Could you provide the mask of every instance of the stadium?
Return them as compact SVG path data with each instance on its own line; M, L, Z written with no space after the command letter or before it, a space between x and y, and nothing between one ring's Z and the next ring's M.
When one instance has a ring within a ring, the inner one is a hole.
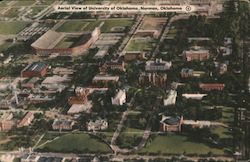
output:
M96 27L94 31L85 33L77 33L79 32L74 33L70 33L58 32L51 30L48 31L37 40L31 45L32 47L38 55L46 56L51 54L68 55L75 55L80 54L87 50L99 37L100 33L100 28Z

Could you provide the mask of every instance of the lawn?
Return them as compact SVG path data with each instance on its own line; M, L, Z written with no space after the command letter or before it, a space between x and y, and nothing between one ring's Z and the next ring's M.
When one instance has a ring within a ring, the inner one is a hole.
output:
M133 22L132 20L106 20L104 24L101 29L101 31L105 33L112 32L111 29L114 27L128 27L132 26Z
M10 8L9 10L5 12L2 16L10 18L14 18L18 16L20 8Z
M116 142L119 147L123 148L127 148L131 149L136 146L141 142L143 135L144 130L143 132L143 130L132 128L127 128L129 127L125 128L125 130L121 132L121 133L118 137Z
M189 140L188 137L179 135L166 135L164 136L158 136L153 139L150 143L147 143L146 147L141 150L140 153L154 153L173 154L181 154L185 152L187 154L206 154L210 152L217 155L223 155L224 153L225 152L221 149L212 148L202 143L198 142L194 142Z
M28 24L28 22L15 21L11 22L6 22L2 21L0 26L0 34L16 34L18 33L25 28Z
M101 23L101 21L99 20L95 21L90 21L90 23L83 29L86 31L93 31L95 27L98 27Z
M29 6L35 3L35 0L19 0L12 6Z
M41 6L37 7L33 7L32 8L31 7L32 11L29 15L30 17L34 17L35 16L39 13L45 9L45 7L39 7Z
M69 21L65 22L61 27L59 27L57 31L62 32L71 32L84 31L84 28L90 23L87 21Z
M151 51L153 47L154 42L152 40L148 39L134 39L130 40L130 41L126 47L125 51Z
M77 21L67 21L60 27L59 27L57 31L62 32L76 32L83 31L81 32L88 31L93 30L93 29L99 25L100 25L101 22L99 21L79 21L75 20Z
M56 48L69 48L76 42L77 42L79 38L75 37L67 37L65 38L59 42L56 46Z
M40 148L37 150L39 150L43 152L53 152L72 153L83 153L92 152L107 153L111 152L109 146L102 142L97 139L94 138L87 134L68 134L60 137L51 142L46 144Z
M124 134L126 136L131 137L135 136L138 137L138 136L142 137L144 132L144 130L133 128L127 128L120 134Z
M6 7L7 6L7 2L9 1L0 1L0 7Z
M56 1L53 0L42 0L44 1L40 1L40 3L36 3L36 5L50 5Z
M226 123L224 124L229 124L229 125L233 123L234 119L234 109L232 107L218 106L217 106L218 108L222 108L222 117L221 122Z
M100 25L102 21L98 20L90 20L82 21L76 20L74 21L67 21L60 27L59 27L57 31L62 32L68 32L87 31L91 31L96 27ZM122 27L131 26L133 22L132 20L105 20L104 23L103 27L102 25L101 31L105 33L110 32L113 27Z
M122 148L132 148L136 146L141 142L144 132L145 126L146 128L145 124L146 123L142 124L139 122L140 118L139 114L131 114L131 112L128 116L128 118L125 124L125 127L117 139L117 145L118 145Z
M219 127L215 127L211 129L211 133L217 134L218 135L220 139L227 138L233 138L232 135L232 134L229 130L229 128L226 128L221 126Z
M12 44L11 42L6 42L0 45L0 52L1 52L9 48Z

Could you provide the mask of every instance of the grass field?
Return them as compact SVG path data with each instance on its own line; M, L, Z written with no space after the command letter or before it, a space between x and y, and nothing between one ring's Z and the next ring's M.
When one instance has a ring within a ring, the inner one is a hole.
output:
M104 24L101 29L102 32L107 33L112 31L110 30L114 27L125 27L129 26L128 27L132 26L133 22L132 20L106 20Z
M0 7L6 7L7 6L7 2L9 1L1 1L0 3Z
M118 136L117 141L117 145L122 148L129 148L131 149L136 146L141 142L143 135L143 130L132 128L127 128L123 131L122 131L120 135Z
M166 136L158 136L154 138L152 142L147 144L145 148L140 151L142 153L156 153L173 154L181 154L185 152L188 154L206 154L210 152L217 155L223 155L224 153L225 152L221 149L212 148L202 143L190 141L187 137L179 135L168 135Z
M211 131L213 133L218 135L219 137L219 138L223 139L224 138L233 138L232 134L229 130L228 128L222 127L214 127L216 128L212 128Z
M91 31L96 27L100 25L102 21L101 20L97 20L93 21L89 20L83 21L76 20L74 21L67 21L56 31L63 32L68 32L87 31ZM130 20L106 20L105 19L104 24L101 29L101 31L105 33L110 32L113 27L122 27L131 26L133 22Z
M35 0L19 0L12 6L29 6L35 3Z
M129 51L150 51L152 49L154 42L152 40L148 39L134 39L130 40L130 41L126 47L126 49L124 50Z
M9 42L6 42L0 45L0 52L4 51L5 50L11 46L13 44Z
M234 109L231 107L217 106L218 108L222 108L222 117L221 122L225 123L226 124L232 124L234 120Z
M45 7L35 6L37 7L32 7L32 9L31 7L32 11L29 15L29 17L33 17L37 15L39 13L45 9Z
M14 18L18 16L19 12L19 9L21 8L10 8L9 10L5 12L2 16L10 18Z
M0 21L1 25L0 26L0 34L16 34L18 33L25 28L28 24L27 22L23 22L19 21L8 22Z
M111 152L110 148L105 143L98 141L98 140L91 137L87 134L68 134L60 137L51 142L46 144L40 148L39 149L40 151L49 152L54 152L73 153L78 153L97 152L106 153Z
M59 42L56 46L56 48L68 48L72 46L78 39L77 37L67 37L65 38Z
M68 21L66 22L60 27L59 28L57 31L62 32L76 32L83 31L81 32L86 31L93 30L94 28L95 27L99 25L100 23L100 21Z
M54 2L56 1L53 0L45 0L41 1L42 2L35 4L38 5L49 5L53 3Z

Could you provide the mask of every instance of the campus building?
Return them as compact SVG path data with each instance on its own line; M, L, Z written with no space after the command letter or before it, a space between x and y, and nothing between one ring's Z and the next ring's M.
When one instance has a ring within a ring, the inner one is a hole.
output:
M94 121L90 120L87 124L87 130L90 131L104 130L108 128L108 122L104 119L99 119Z
M46 63L42 62L35 62L31 64L30 64L24 68L21 72L21 77L29 77L27 78L36 77L41 77L45 76L47 72L48 66Z
M119 92L115 95L116 96L111 99L112 101L112 105L124 105L122 104L126 103L126 92L123 90L119 90Z
M199 86L202 90L206 91L217 90L221 91L225 88L225 84L215 83L200 83Z
M201 71L195 71L192 69L187 68L183 68L181 71L181 73L180 73L182 78L197 77L199 77L205 74L205 72Z
M180 132L181 130L181 126L183 121L183 117L177 117L165 116L163 115L161 120L160 123L160 130L164 132Z
M32 121L34 118L34 114L31 112L30 112L26 113L26 114L22 120L21 119L17 125L17 128L19 128L30 125Z
M148 71L165 71L170 69L172 65L172 63L170 62L164 61L161 59L157 59L154 61L147 61L145 66L145 70Z
M125 61L142 60L145 59L145 52L139 51L127 51L124 56Z
M183 58L187 61L204 61L209 59L209 51L207 50L186 50L188 51L184 51L183 54Z
M55 130L72 130L72 128L75 123L73 121L64 119L55 119L52 125L52 129Z
M139 84L144 85L153 84L151 85L160 86L165 86L167 79L167 74L163 74L151 73L141 73L139 77Z

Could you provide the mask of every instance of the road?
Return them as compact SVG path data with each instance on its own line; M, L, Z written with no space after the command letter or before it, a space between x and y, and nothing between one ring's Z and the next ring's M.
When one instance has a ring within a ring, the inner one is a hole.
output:
M112 160L109 161L124 161L124 159L128 160L129 159L143 159L147 161L147 160L151 159L155 159L155 160L159 158L164 159L171 159L174 157L182 159L190 160L194 161L198 161L200 159L204 159L218 161L234 161L234 159L230 157L219 156L213 157L214 156L208 157L203 157L205 158L194 156L186 156L182 155L178 156L174 156L168 155L169 156L159 155L152 155L154 156L146 155L140 155L131 153L128 155L115 155L111 153L107 153L109 154L98 154L98 156L107 157L108 157ZM82 154L64 153L53 153L47 152L49 153L37 153L35 152L32 154L44 157L48 157L67 158L74 158L90 156L94 157L97 155L95 154L88 154L90 153ZM18 156L27 154L29 152L12 152L12 154ZM7 153L5 152L0 152L1 153Z

